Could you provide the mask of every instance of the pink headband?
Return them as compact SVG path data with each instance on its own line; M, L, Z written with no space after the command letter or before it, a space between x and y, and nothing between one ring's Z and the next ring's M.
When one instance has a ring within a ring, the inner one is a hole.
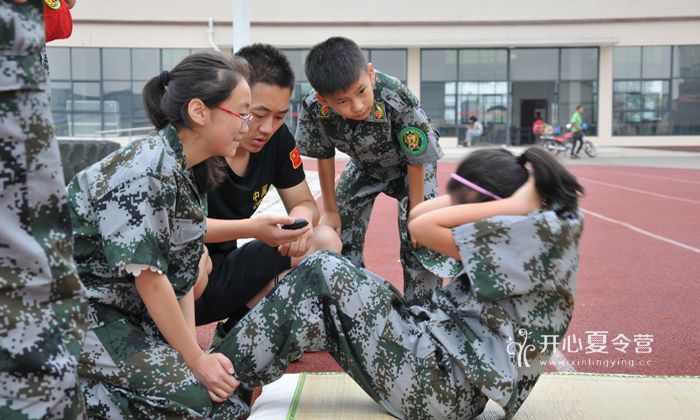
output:
M491 192L466 179L455 173L451 173L451 178L472 189L480 193L496 200L501 200L502 198Z

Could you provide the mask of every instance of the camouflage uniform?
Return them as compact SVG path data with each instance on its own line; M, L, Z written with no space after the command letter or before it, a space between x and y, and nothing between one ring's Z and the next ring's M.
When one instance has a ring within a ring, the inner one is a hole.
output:
M328 107L319 103L313 90L304 100L295 137L302 155L320 159L334 158L336 148L352 158L342 173L336 189L336 195L342 227L341 238L343 245L343 255L359 267L364 267L363 251L366 231L374 202L378 194L382 192L400 201L408 195L407 164L424 165L424 193L426 200L437 195L436 167L438 159L444 155L438 143L438 135L413 94L396 79L376 71L373 112L353 130L348 121ZM404 273L404 295L407 301L416 304L428 302L433 291L441 285L441 279L424 269L413 255L410 240L400 242L400 256ZM399 231L407 231L407 224L405 218L398 218Z
M89 301L89 328L81 355L79 369L80 381L90 416L110 418L196 418L206 416L236 418L247 413L249 407L235 396L223 404L214 404L203 385L198 382L175 349L168 344L157 329L136 289L132 272L147 266L166 274L178 299L188 293L196 280L205 231L206 197L200 194L186 165L180 141L174 126L170 125L161 131L115 152L78 174L68 186L68 192L75 237L76 261Z
M78 357L85 329L85 301L72 257L73 247L58 146L53 133L53 126L46 88L46 80L39 53L44 40L43 5L42 0L33 0L22 6L11 1L0 2L0 223L0 387L0 418L75 418L85 411L76 380Z
M462 270L449 284L435 292L429 305L408 307L398 292L386 281L329 252L319 252L306 259L235 327L218 348L230 356L239 378L249 387L272 381L283 374L292 356L301 350L327 350L366 392L392 415L412 419L443 418L467 418L479 415L489 398L503 406L509 418L517 411L544 370L555 344L542 345L544 336L562 337L571 319L578 261L578 243L582 228L581 214L559 217L552 211L536 211L527 216L500 216L452 229L463 264ZM526 342L519 338L521 330L531 338Z

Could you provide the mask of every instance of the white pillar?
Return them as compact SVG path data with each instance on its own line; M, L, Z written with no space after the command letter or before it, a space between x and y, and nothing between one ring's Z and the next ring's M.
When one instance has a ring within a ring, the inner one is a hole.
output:
M608 46L601 46L599 50L599 71L598 78L599 82L598 91L598 138L606 142L612 140L612 121L613 89L613 52L614 46L606 45Z
M250 36L250 0L233 0L233 51L234 53L243 47L249 45L251 41Z
M407 48L407 86L418 98L420 101L421 93L421 71L420 48Z

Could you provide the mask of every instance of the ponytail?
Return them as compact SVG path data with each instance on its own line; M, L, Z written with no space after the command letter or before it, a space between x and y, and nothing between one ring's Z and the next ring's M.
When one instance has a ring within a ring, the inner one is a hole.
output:
M154 77L147 82L143 88L142 97L144 108L149 118L157 130L160 130L166 126L169 120L161 108L161 102L166 92L166 87L162 85L159 77Z
M584 189L578 182L575 177L548 152L540 147L529 147L518 159L518 163L523 166L528 162L532 165L536 188L546 207L555 210L560 216L564 213L572 212L578 210L578 194L584 194Z

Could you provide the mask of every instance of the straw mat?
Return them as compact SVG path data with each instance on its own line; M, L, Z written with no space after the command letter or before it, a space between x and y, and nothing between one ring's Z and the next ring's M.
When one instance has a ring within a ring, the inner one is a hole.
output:
M514 419L561 419L695 419L700 410L700 377L653 377L593 374L544 374ZM266 386L253 408L251 420L276 419L330 419L334 420L377 419L392 419L345 373L303 373L294 375L286 375L276 383ZM484 412L477 418L481 420L501 419L504 411L495 403L489 402Z

